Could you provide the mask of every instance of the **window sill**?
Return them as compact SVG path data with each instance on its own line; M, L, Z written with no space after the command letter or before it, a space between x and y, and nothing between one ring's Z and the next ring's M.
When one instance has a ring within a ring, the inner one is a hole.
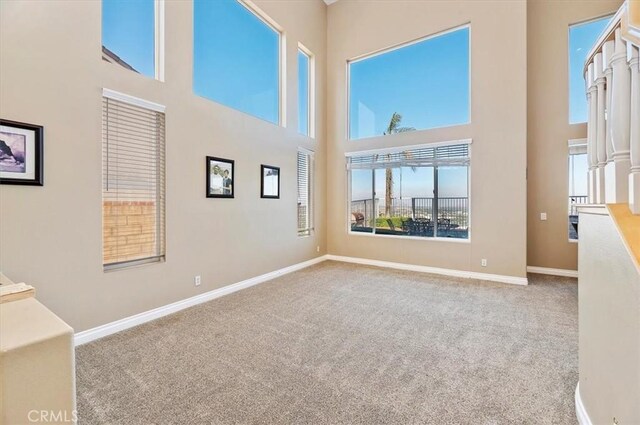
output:
M108 273L118 271L131 269L138 268L165 262L165 257L163 256L161 257L153 258L137 260L129 261L121 263L117 263L105 265L103 265L103 272Z
M308 231L310 232L308 233L302 234L298 233L298 238L305 238L313 236L315 232L314 233L314 229L312 229Z
M377 234L362 232L353 232L348 229L348 235L369 237L384 238L390 239L413 240L425 241L444 242L449 242L463 244L470 244L470 238L465 239L457 238L435 237L404 236L389 235Z

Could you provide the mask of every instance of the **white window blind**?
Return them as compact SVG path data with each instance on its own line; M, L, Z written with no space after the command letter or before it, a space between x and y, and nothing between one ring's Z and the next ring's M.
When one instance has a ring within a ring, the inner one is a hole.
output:
M297 154L297 189L298 235L303 236L310 235L313 228L312 182L313 168L313 153L306 151L299 150Z
M133 98L129 103L124 95L107 96L106 91L103 100L103 127L102 138L103 160L103 262L105 270L135 264L163 260L165 253L165 115L150 102L151 108L145 107L147 102Z
M385 149L378 151L371 151L364 153L356 153L348 154L347 161L347 165L348 169L381 169L397 167L422 167L445 166L462 166L469 165L469 144L467 143L430 147L420 146L422 147L402 148L397 150Z

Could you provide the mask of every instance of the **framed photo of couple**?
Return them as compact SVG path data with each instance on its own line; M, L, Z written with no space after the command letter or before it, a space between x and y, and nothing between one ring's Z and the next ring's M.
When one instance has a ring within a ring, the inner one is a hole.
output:
M206 196L209 198L234 198L234 160L227 159L209 156L206 157L207 183Z

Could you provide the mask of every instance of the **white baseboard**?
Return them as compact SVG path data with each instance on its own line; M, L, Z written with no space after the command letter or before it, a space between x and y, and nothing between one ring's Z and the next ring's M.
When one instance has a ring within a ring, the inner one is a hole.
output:
M528 281L526 277L521 277L511 276L465 271L408 264L352 257L332 255L327 255L327 260L361 264L394 269L404 270L444 275L463 278L485 280L503 283L522 285L527 285Z
M327 256L325 255L313 259L242 281L176 302L128 317L90 329L75 334L74 341L75 347L121 331L159 318L179 311L238 291L273 279L278 277L310 266L325 261Z
M589 417L582 401L579 389L579 382L576 387L575 394L575 406L576 414L578 421L580 425L593 425Z
M573 277L578 278L578 271L576 270L559 269L542 267L532 266L527 266L527 273L535 273L549 275L567 277Z

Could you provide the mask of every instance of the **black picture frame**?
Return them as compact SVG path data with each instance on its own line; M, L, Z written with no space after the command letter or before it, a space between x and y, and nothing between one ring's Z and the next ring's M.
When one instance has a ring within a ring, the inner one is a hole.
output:
M235 161L228 159L211 156L206 156L206 198L234 198L235 188L235 178L234 174L235 170ZM225 182L225 178L230 179L230 186ZM224 172L228 172L228 176L224 176ZM217 175L219 178L213 177ZM220 180L219 184L217 180Z
M43 149L43 126L8 120L0 119L0 126L12 128L16 129L16 133L10 133L0 127L0 161L8 163L13 162L14 168L21 169L25 171L17 171L1 170L4 164L0 163L0 184L43 186L44 182L43 177L44 172ZM16 149L17 140L12 143L8 138L11 136L24 139L20 142L22 145L22 152ZM29 176L20 178L21 173ZM30 167L31 172L27 172ZM15 177L10 175L15 173ZM20 161L23 163L19 166ZM5 165L9 168L9 164Z
M261 198L268 199L280 199L280 167L271 166L262 164L261 167ZM275 175L277 181L276 190L276 194L267 193L265 183L266 183L265 179L265 175L267 171L271 171L273 173L270 175Z

